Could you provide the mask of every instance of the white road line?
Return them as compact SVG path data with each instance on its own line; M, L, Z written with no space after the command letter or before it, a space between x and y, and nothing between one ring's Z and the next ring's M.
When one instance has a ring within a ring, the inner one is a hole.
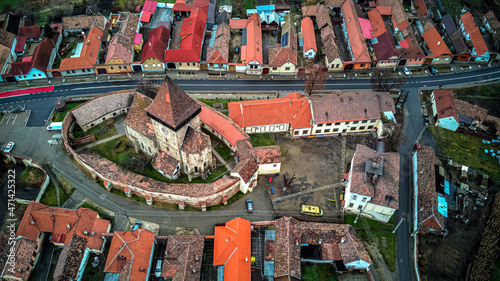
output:
M454 77L456 78L443 79L428 81L421 81L421 83L428 83L444 81L444 82L452 80L462 80L465 78L463 77ZM497 71L493 72L485 74L480 74L466 76L468 77L466 78L477 77L491 74L500 73L500 71ZM494 79L493 77L492 79Z

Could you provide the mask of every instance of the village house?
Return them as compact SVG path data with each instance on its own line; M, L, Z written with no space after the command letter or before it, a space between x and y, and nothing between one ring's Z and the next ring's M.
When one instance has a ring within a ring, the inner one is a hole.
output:
M432 59L431 64L447 64L451 63L453 56L451 52L438 32L434 26L432 28L423 33L422 36L429 50L428 54L428 58Z
M143 5L142 10L140 21L145 24L148 24L151 20L154 15L157 5L157 1L146 0Z
M204 257L203 252L204 250L205 236L193 234L194 235L169 235L167 238L167 244L164 253L160 277L166 278L166 280L179 281L200 280L202 263Z
M69 76L91 74L96 74L94 66L99 62L99 53L101 45L103 34L103 30L99 29L97 26L93 26L88 33L87 37L82 43L81 52L72 56L68 58L62 59L58 71L53 71L52 74L55 77L59 75L65 76Z
M220 276L220 280L229 281L251 281L251 221L238 217L225 223L225 226L216 226L213 237L214 241L213 264L217 268L218 276Z
M275 10L275 5L262 5L260 6L256 6L255 9L247 10L247 15L255 12L255 13L259 14L259 16L261 20L261 24L262 30L267 31L278 30L278 29L280 25L280 17L276 11Z
M248 133L288 132L292 136L307 136L311 133L312 121L309 100L299 93L292 93L282 98L259 100L249 100L237 102L232 102L228 103L229 114L231 119L235 122Z
M296 68L298 64L297 60L298 44L298 40L297 33L293 24L291 21L291 15L287 15L284 22L281 27L282 34L281 39L281 45L277 47L270 48L268 52L268 67L269 73L274 73L278 74L283 73L295 73ZM265 68L264 71L265 74Z
M399 198L399 154L394 152L379 152L358 143L351 163L351 167L348 180L345 191L345 202L344 209L345 211L367 217L371 219L387 223L398 208Z
M431 98L433 115L435 119L435 125L452 131L456 131L460 124L458 113L452 101L453 90L448 89L441 89L432 91Z
M341 7L343 18L342 27L346 41L348 42L348 48L351 54L349 61L344 61L343 70L347 70L366 69L370 67L372 60L360 25L360 21L357 14L354 2L351 0L346 0Z
M377 67L389 67L393 68L396 67L399 61L399 53L396 48L394 41L391 35L389 34L381 13L379 9L375 8L376 9L369 10L367 14L371 24L373 36L375 40L372 39L372 46L374 54L374 61Z
M17 55L14 50L16 45L17 39L15 35L7 31L0 29L0 82L3 82L3 78L1 76L6 73L10 73L10 64L17 59Z
M95 69L98 74L124 74L133 72L131 64L133 62L135 50L134 49L135 40L142 24L139 22L139 15L132 14L128 13L119 30L113 37L109 43L105 59L103 64L96 65ZM141 44L142 42L136 42Z
M91 27L97 26L100 30L104 30L107 22L107 19L103 16L73 16L69 17L62 17L63 32L65 37L70 36L81 35L82 33L86 34L93 28Z
M468 61L470 58L470 51L465 43L462 35L457 28L453 19L450 14L445 14L447 15L442 16L441 23L443 25L446 32L443 38L453 55L453 59L460 61Z
M40 26L25 26L19 28L19 32L17 36L16 44L15 48L15 52L18 56L22 56L25 52L25 50L29 43L34 43L42 41L43 37L42 35L43 31L42 27Z
M343 67L344 60L340 54L339 48L336 42L335 35L333 30L330 26L326 26L321 29L321 35L323 48L322 51L324 55L325 60L325 64L328 68L329 71L341 71Z
M114 231L111 243L104 268L105 276L105 280L111 281L128 280L147 280L152 266L153 254L153 250L155 246L155 234L152 232L142 228L139 228L134 231Z
M469 11L461 15L460 24L460 29L467 43L472 47L471 56L473 61L481 63L487 63L490 59L490 54L487 46L478 27L476 25L473 17Z
M150 31L148 39L142 50L141 60L141 67L142 71L165 71L165 53L168 47L170 35L170 30L165 27L166 26L161 25Z
M218 25L215 33L215 37L212 45L207 48L207 62L209 70L218 70L227 71L228 68L229 58L230 33L230 28L229 24L223 22Z
M190 180L194 177L206 177L212 168L212 158L210 137L200 131L200 118L201 106L191 98L178 86L167 77L163 82L154 100L136 93L125 122L125 130L128 138L137 151L141 151L153 158L154 167L161 173L171 179L176 179L182 172L188 175Z
M423 146L416 151L414 157L416 157L416 167L413 167L414 177L417 177L416 184L415 193L417 197L417 229L420 234L434 233L439 234L444 234L446 230L446 218L447 212L445 209L444 214L439 205L439 200L445 200L443 195L438 193L436 187L436 157L432 148L428 146Z
M50 242L56 246L64 247L63 252L68 251L76 247L85 252L89 251L97 253L102 252L104 245L103 234L110 231L111 226L108 220L100 219L96 211L85 208L80 208L77 210L49 207L43 204L37 202L33 202L28 205L16 233L15 263L7 263L3 269L1 277L5 280L28 280L32 269L35 267L40 257L43 242L47 236L50 237ZM77 270L82 269L79 265L71 272L66 273L81 276L82 272ZM59 267L64 266L65 262L65 253L61 258ZM82 248L82 241L85 245Z
M305 59L314 59L318 50L317 48L314 28L313 23L310 17L306 17L302 19L301 24L302 33L303 47L303 55Z
M263 46L261 25L261 21L260 17L256 12L246 19L246 23L243 28L243 36L247 39L243 41L241 48L241 62L247 66L245 70L246 74L257 74L257 75L262 73L263 59ZM237 25L235 26L242 25L238 22L245 20L240 20L230 19L230 26Z
M282 217L276 220L275 227L275 240L271 241L273 246L271 248L266 242L266 253L270 250L270 255L274 257L274 276L275 280L301 280L301 262L324 263L329 263L334 264L336 270L340 272L356 270L368 271L372 262L370 257L352 226L347 224L320 223L303 221L299 221L291 217Z

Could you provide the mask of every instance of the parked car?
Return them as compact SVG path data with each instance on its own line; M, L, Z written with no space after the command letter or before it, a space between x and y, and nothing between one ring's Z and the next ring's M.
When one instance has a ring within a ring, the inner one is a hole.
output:
M318 216L322 216L323 214L323 210L317 206L303 205L302 204L301 213L305 215Z
M14 142L9 142L6 146L4 150L4 152L11 152L11 150L12 150L14 146Z
M403 67L402 69L403 73L407 76L410 76L412 74L407 67Z
M429 72L433 75L436 75L438 73L437 68L436 70L433 66L429 65L428 68Z
M162 261L161 259L157 261L155 272L155 277L159 278L161 275L162 265Z
M253 213L253 200L251 199L247 199L246 202L246 206L247 210L245 210L249 213Z
M235 49L235 53L238 54L239 52L239 46L236 46Z
M134 225L132 229L132 231L134 231L138 229L138 228L142 228L142 222L138 221L134 224Z

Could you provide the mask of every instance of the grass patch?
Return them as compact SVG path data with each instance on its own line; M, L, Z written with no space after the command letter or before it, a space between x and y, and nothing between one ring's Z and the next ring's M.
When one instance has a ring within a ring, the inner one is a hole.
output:
M3 0L1 1L0 2L0 12L5 13L10 12L8 11L14 12L14 10L18 7L19 7L22 2L21 1L13 0Z
M250 134L250 138L252 146L255 147L266 146L275 145L275 142L274 137L272 134L268 133L261 133L259 134Z
M253 9L255 8L255 4L254 4L253 0L246 0L246 9Z
M338 280L336 274L335 268L334 268L333 264L327 263L302 263L301 268L301 275L303 281L334 281Z
M65 110L61 112L54 112L51 122L62 122L69 111L82 104L83 103L67 103L66 106L66 110Z
M344 223L352 225L355 229L357 234L364 243L371 244L375 243L383 257L390 270L393 271L396 269L396 234L392 233L394 227L394 216L390 219L388 223L386 224L363 217L359 218L356 224L353 223L357 215L349 214L344 215ZM383 247L382 242L382 237L385 237L386 241L387 247Z
M428 128L432 133L442 155L450 156L456 162L468 166L473 169L489 175L496 181L500 181L500 169L498 169L497 159L484 153L484 149L492 149L491 145L482 144L482 139L477 137L459 133L438 127L429 125Z
M229 147L222 143L221 143L215 147L215 151L226 161L231 160L232 158L231 151Z
M198 100L208 105L213 108L214 104L217 103L221 103L222 105L222 109L228 109L228 105L227 107L228 102L234 102L241 101L238 99L200 99Z
M28 186L40 186L45 180L45 176L42 170L33 167L27 166L21 174L19 180L20 184Z
M59 207L57 203L57 194L55 185L51 182L50 183L47 188L40 201L40 203L44 204L48 206ZM62 205L69 197L63 190L59 190L59 196L60 204Z
M494 84L486 85L474 87L462 88L455 89L453 90L459 98L483 98L500 99L500 97L498 94L500 91L500 83L496 83Z
M214 211L218 209L222 208L225 206L227 206L237 201L246 195L241 192L242 191L238 191L235 195L228 199L228 203L227 205L221 204L213 206L211 206L207 207L207 211Z

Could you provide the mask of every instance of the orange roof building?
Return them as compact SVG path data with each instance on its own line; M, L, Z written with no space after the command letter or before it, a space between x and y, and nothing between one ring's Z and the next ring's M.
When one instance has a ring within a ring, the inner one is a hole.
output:
M382 15L379 8L376 8L369 11L368 12L368 17L372 26L372 28L373 36L376 38L387 32L387 29L383 20Z
M263 46L262 38L261 23L260 17L256 12L250 17L248 18L246 28L246 45L242 45L242 62L246 64L253 62L262 65L263 63L263 54L262 56Z
M305 17L301 22L302 34L303 38L304 58L311 59L313 59L317 52L317 47L314 28L311 18L307 17Z
M139 281L143 280L147 280L151 265L152 252L155 241L155 234L145 229L139 228L134 231L115 231L112 240L106 262L104 272L110 275L118 275L117 280L135 280Z
M459 124L459 118L458 113L453 103L452 98L453 94L453 90L449 89L439 89L433 91L431 95L432 106L433 114L436 119L436 126L448 129L454 131L458 128Z
M249 133L278 132L286 132L299 131L305 129L307 130L312 127L311 122L312 118L309 100L299 93L292 93L282 98L259 100L252 100L228 103L229 112L230 118Z
M80 56L76 57L68 58L61 60L59 71L60 69L62 76L69 75L79 75L84 74L95 73L94 66L97 62L99 57L99 51L103 34L102 30L95 26L89 31L89 32L82 48Z
M473 17L470 12L468 12L461 15L461 19L460 26L462 32L467 42L472 42L473 47L472 50L472 54L471 54L475 61L483 62L487 62L490 57L487 46L478 27L476 25Z
M214 253L213 261L214 266L221 266L224 274L224 281L251 281L251 224L248 220L238 217L226 222L225 226L215 226Z
M344 70L347 65L353 65L353 69L364 69L369 67L372 61L366 44L358 18L357 14L355 10L354 4L352 0L346 0L342 6L342 10L344 15L343 23L347 31L348 36L347 41L349 39L352 56L352 62L344 62Z
M49 207L43 204L36 202L31 202L28 206L17 231L17 237L23 237L35 241L41 232L47 233L51 233L51 242L55 244L65 245L71 242L73 235L75 235L88 239L87 247L96 250L100 251L103 246L102 234L110 231L110 223L108 220L100 219L96 211L85 208L80 208L77 210Z
M439 33L437 31L435 26L427 31L422 34L422 38L423 37L431 53L427 56L434 59L432 63L450 63L453 56L451 52Z

